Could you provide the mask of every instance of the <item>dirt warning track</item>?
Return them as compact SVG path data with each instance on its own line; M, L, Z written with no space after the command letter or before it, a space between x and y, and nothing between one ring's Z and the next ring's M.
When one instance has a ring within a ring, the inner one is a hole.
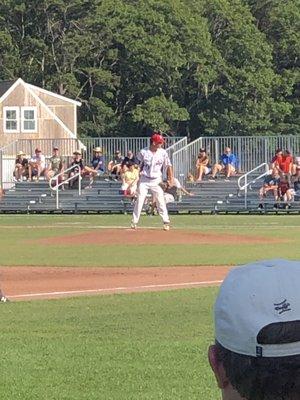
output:
M211 286L219 285L232 267L220 266L194 266L127 268L81 268L43 267L23 267L0 267L1 286L7 297L14 301L21 300L46 299L85 295L124 293L167 290L196 287Z

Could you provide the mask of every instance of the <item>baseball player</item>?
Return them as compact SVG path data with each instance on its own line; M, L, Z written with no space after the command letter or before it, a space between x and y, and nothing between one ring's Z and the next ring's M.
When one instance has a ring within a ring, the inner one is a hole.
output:
M170 222L167 209L163 190L160 185L162 181L162 171L164 167L166 170L168 183L172 186L173 184L173 171L171 163L167 153L162 147L164 140L162 136L158 133L153 133L150 140L150 147L141 150L137 157L140 162L140 177L137 192L137 197L134 208L131 226L132 229L136 229L144 203L146 197L149 190L156 199L158 212L163 221L163 229L168 231Z

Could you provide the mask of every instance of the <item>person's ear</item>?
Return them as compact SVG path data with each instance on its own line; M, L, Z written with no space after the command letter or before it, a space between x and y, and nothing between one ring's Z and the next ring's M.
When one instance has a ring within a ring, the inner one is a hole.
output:
M214 373L218 386L220 389L224 389L229 385L229 381L226 375L225 370L222 363L218 360L217 355L217 348L214 344L209 347L208 353L208 357L210 365Z

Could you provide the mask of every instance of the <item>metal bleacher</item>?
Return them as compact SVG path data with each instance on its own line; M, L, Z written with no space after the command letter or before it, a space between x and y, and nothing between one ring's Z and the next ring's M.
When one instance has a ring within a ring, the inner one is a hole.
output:
M88 179L83 179L81 197L76 189L65 188L59 192L59 209L56 208L55 192L50 189L48 182L42 180L38 182L17 182L12 188L7 191L0 201L0 213L131 213L133 209L132 201L120 194L120 182L102 177L94 181L90 188ZM263 203L263 208L259 209L258 191L262 183L260 179L249 187L246 204L244 194L239 192L237 183L238 177L234 177L228 182L222 177L213 182L206 180L200 183L187 182L184 186L195 195L193 196L183 195L178 201L168 204L169 213L188 213L231 214L300 213L300 200L292 202L288 209L285 204L279 204L276 209L271 194Z

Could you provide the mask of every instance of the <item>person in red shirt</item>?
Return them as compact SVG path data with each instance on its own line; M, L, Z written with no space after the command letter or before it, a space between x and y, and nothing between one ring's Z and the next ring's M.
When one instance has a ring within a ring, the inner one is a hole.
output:
M278 168L279 161L281 160L283 153L282 149L280 148L276 150L275 154L272 159L271 162L270 169L273 170L274 168Z
M293 158L290 151L289 150L285 150L282 156L279 156L276 162L278 165L279 172L285 174L291 174L293 162Z

